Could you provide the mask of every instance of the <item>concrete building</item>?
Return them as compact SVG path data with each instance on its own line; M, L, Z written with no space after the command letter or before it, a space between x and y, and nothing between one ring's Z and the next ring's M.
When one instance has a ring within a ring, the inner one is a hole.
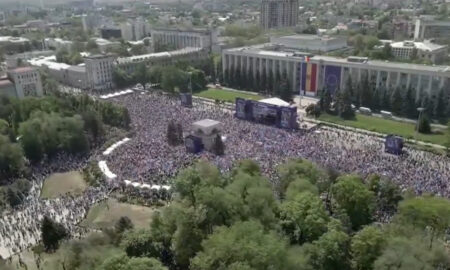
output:
M100 30L99 28L101 38L109 40L107 39L109 39L113 38L118 39L122 38L122 32L120 28L101 28Z
M128 22L123 22L120 24L121 34L122 38L127 41L135 40L134 39L134 27L132 23L127 21Z
M7 71L7 77L9 81L13 84L15 89L14 96L18 98L22 98L26 96L43 96L43 91L41 79L39 71L37 69L30 67L21 67L11 70ZM5 88L10 90L5 90L8 94L12 95L12 88L10 83L4 82L0 84L2 84Z
M94 30L95 28L99 26L101 18L97 15L99 14L95 14L89 13L91 14L85 14L81 15L81 19L82 23L83 31L87 32L88 31Z
M44 42L44 48L47 49L52 49L57 50L64 49L68 51L70 51L72 47L73 43L72 41L68 40L64 40L60 38L45 38L43 44Z
M121 34L123 39L128 41L139 40L144 39L142 38L147 37L150 32L148 23L147 23L143 18L139 17L135 19L130 19L120 24Z
M206 50L211 51L212 47L217 41L217 34L215 31L208 29L199 29L185 30L181 29L161 28L156 28L151 30L152 42L152 46L156 51L159 48L168 46L174 49L181 49L187 47L194 47L208 49Z
M25 46L25 45L30 43L30 40L26 38L20 37L4 36L0 36L0 46L10 45L15 46Z
M94 40L97 45L99 49L102 53L106 53L108 50L120 47L121 45L122 44L118 41L111 41L101 38L94 38Z
M441 63L447 59L448 51L448 46L436 44L429 41L420 42L412 41L403 41L401 42L394 42L390 44L392 49L392 53L396 58L401 59L408 60L414 57L414 53L417 59L423 59L431 61L433 64L437 64Z
M113 89L113 72L115 57L112 55L95 55L91 56L85 58L86 69L87 77L87 84L90 89L101 90Z
M339 89L343 89L348 78L351 77L356 86L366 75L368 80L379 88L393 89L398 86L406 88L410 86L416 89L417 98L422 91L434 96L443 86L450 87L450 66L434 66L371 60L359 57L338 58L334 57L282 51L275 51L263 45L229 49L222 52L222 67L225 81L229 80L229 76L234 71L239 70L243 74L249 74L254 81L264 73L268 79L270 72L275 79L278 74L286 74L293 90L297 93L301 92L309 96L316 96L318 91L322 89L327 89L334 93Z
M142 55L127 57L122 57L118 58L116 62L117 66L124 70L129 74L133 73L138 65L143 63L147 66L158 65L168 65L173 63L176 61L185 61L189 63L206 59L208 56L208 52L200 48L187 47L179 50L164 52L154 53Z
M260 17L260 24L263 29L277 28L290 27L297 26L298 20L299 0L262 0L261 4Z
M295 35L279 37L271 37L270 42L273 44L279 45L288 50L294 50L318 52L327 52L340 49L347 47L347 37L332 36L322 35L324 36L316 35L311 35L305 34L303 35Z
M442 21L434 20L427 18L420 18L416 20L414 35L414 40L421 40L435 38L446 38L450 37L450 21Z

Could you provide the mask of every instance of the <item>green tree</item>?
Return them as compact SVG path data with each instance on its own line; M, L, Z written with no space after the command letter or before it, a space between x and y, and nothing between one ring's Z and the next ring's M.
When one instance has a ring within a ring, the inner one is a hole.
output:
M374 195L364 184L359 176L353 175L346 175L338 177L337 182L332 187L332 196L335 201L348 215L352 224L353 229L357 229L366 224L370 223L375 205L375 200Z
M191 269L196 270L205 270L228 269L245 269L250 267L250 269L287 269L287 253L286 244L274 231L265 231L263 226L257 222L253 221L237 222L230 227L218 227L202 244L203 250L196 255L192 260Z
M20 146L16 143L12 143L9 138L5 136L0 134L0 178L7 179L11 177L15 177L22 173L25 168L23 152Z
M421 133L427 134L431 133L431 128L430 121L427 114L425 113L423 113L420 117L418 125L418 131Z
M212 147L212 152L219 156L223 155L225 151L225 147L221 137L219 134L217 134L214 140L213 149Z
M388 244L381 255L377 259L374 264L373 270L382 270L386 269L397 270L419 270L446 269L450 264L450 258L444 247L442 245L431 248L427 247L422 238L416 237L398 237L398 236L389 240Z
M444 88L441 88L436 98L435 106L434 111L434 115L435 115L437 119L442 119L446 118L446 109L448 105L448 98L446 95Z
M326 232L329 219L328 215L319 196L308 192L299 193L296 197L295 197L282 203L280 206L279 218L281 227L284 232L289 238L291 243L300 244L318 239L322 234Z
M320 186L319 191L322 192L321 184L324 180L326 178L326 174L310 161L303 159L291 159L286 162L278 167L277 170L280 177L279 186L278 188L280 193L283 194L287 191L287 189L291 182L293 182L299 179L305 179L315 185L316 183L319 188Z
M349 119L354 117L354 112L352 108L352 101L351 90L347 89L340 91L336 94L336 103L337 111L339 116L345 119Z
M396 222L403 224L412 225L418 228L424 229L428 227L436 234L442 234L450 225L450 201L446 198L423 196L402 201L399 205L397 214L395 217Z
M165 68L162 74L161 82L161 86L164 90L169 92L173 92L177 89L182 92L186 92L188 89L188 83L189 79L187 73L175 67L169 67Z
M362 80L361 85L360 83L361 89L360 88L361 98L361 105L365 107L370 108L372 107L372 101L373 91L374 91L370 84L369 85L368 75L365 75Z
M401 93L401 89L398 87L396 87L393 92L391 96L390 105L391 103L391 109L393 113L397 115L401 115L403 103L403 99Z
M383 251L386 244L386 239L382 231L378 228L374 226L366 226L361 230L354 235L351 241L351 247L352 263L353 269L360 270L369 270L373 269L373 265L376 259L380 256Z
M405 116L409 118L413 118L417 117L417 111L416 106L415 93L414 89L410 86L409 86L406 92L404 99L402 103L402 114Z
M167 268L163 266L160 262L153 258L130 258L125 255L120 254L106 259L96 270L167 270Z
M44 216L44 217L41 224L41 231L42 241L46 251L54 251L58 249L60 241L65 238L69 236L64 227L64 226L54 221L47 216Z
M331 220L328 226L328 231L311 244L306 244L304 252L306 253L309 262L313 267L313 269L322 270L349 269L350 267L349 255L350 245L350 238L342 229L342 227L338 220Z

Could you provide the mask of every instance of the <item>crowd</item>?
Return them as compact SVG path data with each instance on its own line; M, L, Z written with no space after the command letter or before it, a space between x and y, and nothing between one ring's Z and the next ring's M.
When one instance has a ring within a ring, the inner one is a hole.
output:
M193 108L182 107L178 98L157 93L148 94L140 93L114 97L109 100L127 106L132 121L133 137L113 149L102 157L111 171L117 176L111 180L112 186L119 187L132 196L140 196L152 201L165 200L171 195L163 188L156 192L151 189L133 189L132 185L126 185L122 183L131 183L144 186L159 186L170 185L170 180L179 170L192 164L199 158L209 161L216 165L224 172L229 171L238 160L251 159L258 162L263 172L273 184L277 184L276 167L287 159L295 157L308 159L324 167L330 167L346 173L357 173L365 175L373 173L386 176L394 181L403 189L411 189L420 194L427 192L450 198L450 158L408 148L405 148L405 155L397 156L383 152L384 142L376 137L328 128L320 128L309 132L299 131L289 131L236 119L229 110L216 104L195 100ZM87 164L89 158L79 158L61 154L45 164L32 167L33 183L30 193L19 208L0 217L0 256L6 259L40 241L40 221L45 215L65 225L72 237L83 233L77 225L85 216L91 205L107 197L107 187L89 187L83 195L76 197L68 195L55 199L44 200L39 198L44 179L53 173L80 169ZM222 122L221 134L225 140L225 154L221 157L205 151L198 154L187 153L183 145L169 146L167 142L167 125L172 120L181 124L185 136L192 132L191 127L192 123L203 119L213 119ZM97 158L94 154L91 159Z
M66 195L55 199L44 200L40 198L40 194L44 179L54 172L63 172L80 169L87 163L87 159L63 154L61 154L44 164L32 167L32 186L28 195L20 207L9 212L2 213L0 220L0 257L4 258L8 258L36 244L41 239L41 231L40 229L42 217L47 216L64 225L68 233L73 237L79 237L84 233L84 229L77 226L85 217L90 206L99 201L106 198L106 187L101 187L95 188L90 186L82 196L75 197L70 195Z
M275 169L277 165L289 158L295 157L306 158L325 167L330 167L346 173L359 173L365 175L374 173L388 177L404 189L410 188L419 194L427 192L450 197L450 162L448 158L430 153L407 148L402 156L391 155L384 152L384 142L376 137L340 130L321 128L313 132L289 131L273 127L261 125L236 119L231 112L212 103L196 102L192 108L182 107L178 98L156 93L148 95L144 94L136 94L114 98L112 100L125 106L129 109L135 135L131 141L115 150L114 155L107 159L109 168L122 180L127 179L149 184L166 184L182 168L191 164L198 158L209 160L225 171L229 170L237 160L250 159L258 162L266 176L275 184L277 180ZM174 147L168 145L166 136L167 126L171 119L182 124L184 135L190 134L191 123L206 118L222 121L222 134L225 138L225 156L216 156L205 151L198 155L187 153L182 145Z

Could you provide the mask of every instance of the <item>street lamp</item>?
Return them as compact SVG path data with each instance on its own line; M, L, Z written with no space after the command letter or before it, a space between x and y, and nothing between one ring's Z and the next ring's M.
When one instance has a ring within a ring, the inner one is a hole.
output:
M417 137L419 129L420 121L422 113L425 109L426 108L420 107L418 109L417 107L417 112L418 110L419 114L416 125L415 136L415 141L417 141Z

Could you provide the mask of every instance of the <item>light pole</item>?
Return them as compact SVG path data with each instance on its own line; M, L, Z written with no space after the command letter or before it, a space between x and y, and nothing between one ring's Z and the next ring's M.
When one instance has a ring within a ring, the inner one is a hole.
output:
M420 107L416 109L418 110L416 111L419 111L419 115L417 120L415 134L415 141L417 141L417 137L419 129L420 121L422 113L425 109L426 108Z

